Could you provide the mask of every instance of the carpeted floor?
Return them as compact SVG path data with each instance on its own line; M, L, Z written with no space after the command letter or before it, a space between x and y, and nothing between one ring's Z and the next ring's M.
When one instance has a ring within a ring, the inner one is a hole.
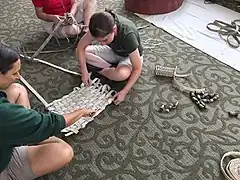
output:
M239 110L240 104L240 73L212 58L161 30L151 25L149 27L141 29L140 34L145 46L144 57L144 65L142 74L137 83L127 97L126 101L117 106L111 105L91 123L77 135L71 136L65 139L74 147L75 155L73 161L66 167L56 172L38 179L51 180L155 180L219 180L223 179L219 169L219 161L224 152L240 149L240 131L239 118L229 118L227 112L231 110ZM31 1L23 0L0 0L0 34L1 40L15 48L23 43L27 50L36 50L47 36L43 31L40 21L36 19ZM38 63L31 63L23 62L22 74L34 88L38 90L49 103L71 91L73 87L80 84L80 78L72 76L52 68ZM201 111L193 104L188 95L174 89L169 78L154 77L154 68L156 64L173 67L178 65L180 73L192 72L193 74L185 84L192 87L205 87L211 92L217 92L220 96L220 100L208 105L206 111ZM37 57L78 72L78 66L74 56L74 49L68 52L52 54L42 54ZM124 11L123 2L119 0L105 0L105 4L98 0L99 10L103 9L104 5L131 19L140 27L148 23L131 14ZM162 102L180 101L179 107L168 114L156 112ZM42 111L43 105L30 93L32 107ZM53 38L47 49L59 48ZM65 39L61 44L61 48L69 47ZM153 49L149 49L153 44L161 42L161 44ZM122 83L114 83L113 86L118 86Z
M231 9L235 11L240 12L240 1L238 0L205 0L206 3L216 3L223 6Z

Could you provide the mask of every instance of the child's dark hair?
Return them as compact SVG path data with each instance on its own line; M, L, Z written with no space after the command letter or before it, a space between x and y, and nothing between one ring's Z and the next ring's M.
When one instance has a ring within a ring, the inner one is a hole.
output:
M0 44L0 73L5 74L11 69L12 69L13 64L19 59L19 57L18 53L14 50L8 47L1 43Z
M98 12L92 15L91 19L90 17L89 30L90 32L93 37L104 37L109 34L112 33L113 28L115 24L115 15L112 11L112 10L105 9L105 12Z

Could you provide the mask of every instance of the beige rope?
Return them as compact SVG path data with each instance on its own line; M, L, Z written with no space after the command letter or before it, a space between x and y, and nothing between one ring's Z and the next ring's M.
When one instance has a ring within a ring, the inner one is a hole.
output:
M46 46L53 36L54 34L60 27L64 21L65 20L60 20L53 30L52 32L43 43L39 48L34 54L31 58L32 61L36 56L38 56L42 49Z
M38 56L51 39L61 26L65 24L72 25L77 25L79 28L80 33L84 28L89 27L86 25L78 24L78 23L74 16L70 13L66 13L64 17L64 19L61 19L54 28L52 32L51 33L47 38L42 44L36 52L32 55L31 60ZM44 53L52 53L66 51L68 48L67 49L54 51L48 51ZM60 33L68 40L66 41L70 42L66 34ZM78 32L76 32L77 36L76 37L76 42L78 38ZM56 39L59 45L59 43L58 38L56 38Z
M20 81L34 94L40 101L41 102L42 102L45 107L48 105L48 104L44 98L29 84L21 75L20 77Z
M40 59L34 58L33 57L32 61L35 61L49 66L60 70L67 73L75 75L77 75L81 76L81 74L70 70L64 68L48 62ZM19 57L26 58L26 60L31 60L31 57L23 55L24 54L18 54L21 56Z

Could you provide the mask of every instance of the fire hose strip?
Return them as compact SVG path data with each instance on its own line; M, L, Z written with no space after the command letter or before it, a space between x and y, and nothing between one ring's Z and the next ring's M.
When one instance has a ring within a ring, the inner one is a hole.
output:
M22 76L20 79L25 86L40 100L48 111L56 113L61 115L73 112L73 111L78 109L85 108L91 109L97 112L91 117L83 117L70 126L65 128L61 132L66 136L74 134L78 134L79 130L85 128L88 123L92 121L95 117L105 109L107 105L111 104L114 100L114 96L117 92L115 90L111 90L111 87L105 83L104 85L100 83L100 79L96 78L93 80L91 86L87 87L83 83L78 87L73 88L73 91L59 99L57 99L50 103L48 103Z

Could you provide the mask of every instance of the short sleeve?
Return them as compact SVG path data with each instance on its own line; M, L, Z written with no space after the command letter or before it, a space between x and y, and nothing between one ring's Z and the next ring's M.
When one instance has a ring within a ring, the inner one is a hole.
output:
M3 121L0 125L0 133L1 137L4 137L8 144L15 145L25 145L31 143L37 143L51 136L59 134L62 129L66 126L65 120L63 116L51 112L47 113L40 113L36 111L31 109L27 109L21 105L12 104L5 100L0 103L0 115Z
M139 46L138 40L135 34L133 32L129 34L124 38L123 44L124 50L125 48L128 54L129 52L129 54L136 50Z
M43 6L43 2L42 1L44 0L32 0L33 5L38 8L44 7Z

